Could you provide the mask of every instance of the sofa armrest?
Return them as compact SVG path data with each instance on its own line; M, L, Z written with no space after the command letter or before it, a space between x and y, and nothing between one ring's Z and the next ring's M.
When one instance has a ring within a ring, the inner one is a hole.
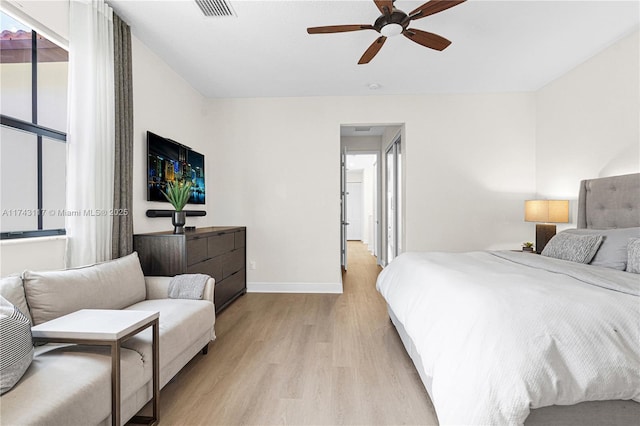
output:
M168 288L172 277L145 276L146 292L146 300L159 299L164 299L168 298ZM205 285L203 296L203 300L207 300L214 304L214 292L215 280L211 277Z

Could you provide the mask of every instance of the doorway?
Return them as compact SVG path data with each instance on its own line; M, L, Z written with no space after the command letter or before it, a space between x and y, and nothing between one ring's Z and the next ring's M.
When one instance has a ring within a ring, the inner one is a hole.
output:
M377 256L378 246L376 239L376 224L378 220L378 193L377 189L378 163L378 157L375 153L371 154L360 154L347 154L346 158L347 176L346 188L347 208L347 232L346 236L348 241L360 241L366 245L368 249L373 255Z
M379 209L380 201L379 188L380 176L378 164L379 160L379 151L348 153L345 147L341 157L341 262L343 270L346 271L348 266L347 254L349 246L347 242L361 242L373 256L378 257L380 244L379 231Z
M389 213L387 195L387 152L398 140L397 150L394 155L401 155L399 140L404 128L402 124L383 124L379 125L341 125L341 169L340 188L341 200L340 233L341 264L343 269L347 270L347 261L348 241L363 241L370 254L375 256L377 265L384 266L398 253L402 251L402 204L403 200L401 196L402 190L400 177L402 173L401 159L394 160L393 167L397 174L390 200L394 201L392 226L388 226L391 220L387 218ZM357 161L368 157L366 166L359 165ZM372 177L370 185L365 184L367 172ZM388 237L388 232L396 232L392 239ZM387 247L390 241L393 245L391 253ZM374 158L375 162L372 169L370 160ZM352 209L349 204L356 204Z

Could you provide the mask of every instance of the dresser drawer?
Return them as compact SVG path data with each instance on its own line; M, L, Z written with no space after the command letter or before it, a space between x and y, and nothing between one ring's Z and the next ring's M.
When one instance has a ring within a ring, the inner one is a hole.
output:
M214 301L216 312L217 312L233 298L237 295L244 292L246 279L245 270L241 270L221 281L216 283L214 289Z
M187 265L192 265L202 261L208 258L207 238L197 238L193 239L186 240Z
M187 273L194 274L200 273L201 274L205 274L210 276L216 280L216 282L223 280L222 261L222 257L216 257L187 267Z
M245 256L244 249L238 249L223 255L223 279L242 269L245 269L246 264L245 260Z
M208 242L208 256L213 257L221 255L234 249L234 233L228 233L226 234L222 234L211 236L207 238Z
M242 230L244 231L235 232L234 234L235 242L234 246L236 249L245 247L246 243L246 231Z

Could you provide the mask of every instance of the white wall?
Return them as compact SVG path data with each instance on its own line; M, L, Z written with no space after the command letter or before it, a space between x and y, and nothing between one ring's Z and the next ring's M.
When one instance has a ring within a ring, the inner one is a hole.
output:
M170 203L146 202L146 131L149 130L182 143L205 155L207 190L216 183L209 172L211 159L214 155L207 131L208 112L204 104L204 98L134 36L132 38L133 60L134 130L134 178L133 182L134 216L134 232L138 233L172 229L170 218L148 218L144 215L147 209L171 209ZM28 269L36 270L57 269L64 267L64 239L56 238L9 240L0 242L0 276ZM68 10L66 1L25 3L25 12L39 18L44 25L66 36L68 24L65 20ZM209 215L201 218L187 217L187 225L205 226L217 223L208 208L211 203L204 205L188 205L188 209L208 210ZM41 14L40 10L46 10L48 14Z
M530 237L523 219L523 201L535 191L535 105L533 93L492 95L446 95L430 97L428 110L417 108L426 118L422 127L406 125L403 148L406 226L405 231L406 250L445 250L460 251L493 248L519 248L521 242Z
M381 136L341 136L341 149L347 148L347 153L352 153L365 152L369 153L373 151L379 151L381 143Z
M363 181L363 170L361 169L359 170L348 170L347 173L347 183L362 183Z
M580 180L636 172L640 172L640 100L639 70L640 33L636 32L611 46L537 92L536 99L537 104L536 189L539 197L577 199ZM572 208L573 223L566 226L575 227L576 209Z
M134 168L133 191L134 233L142 233L169 230L173 229L170 218L148 218L145 214L147 209L173 209L169 203L146 201L147 181L147 157L146 134L148 130L188 146L205 155L206 205L188 204L185 210L207 210L208 215L204 217L187 217L187 226L209 226L217 223L210 210L212 188L220 183L212 178L212 163L218 154L213 150L212 137L208 132L207 122L211 119L205 106L203 97L156 55L134 36L132 38L134 114Z
M363 239L363 243L366 244L370 252L375 254L376 219L377 181L376 165L374 163L363 170Z
M248 226L248 259L257 261L256 271L248 271L249 282L312 283L339 283L339 156L341 123L405 123L404 152L406 180L406 250L468 250L496 247L516 248L529 237L522 215L522 200L535 192L535 98L532 93L510 94L368 97L226 99L210 100L210 114L217 118L209 125L216 153L212 173L218 184L213 188L213 209L217 221L238 223Z
M30 238L2 241L0 245L0 278L12 274L19 274L28 269L33 271L52 270L62 269L66 266L64 261L66 238L61 236L52 237Z
M339 171L340 123L404 123L405 246L406 250L470 250L488 248L514 248L531 237L533 229L523 221L522 201L534 195L569 196L575 193L579 179L638 170L638 37L635 33L536 93L502 94L205 100L134 36L134 104L135 112L134 229L138 233L172 228L169 219L148 219L144 215L146 208L167 208L165 204L145 202L146 154L144 131L151 130L190 146L206 155L208 217L187 219L190 225L247 225L248 259L256 261L256 270L248 272L249 283L301 284L312 288L314 284L340 285L339 250ZM33 269L48 269L62 266L63 245L58 240L38 242L2 243L2 276L27 261Z

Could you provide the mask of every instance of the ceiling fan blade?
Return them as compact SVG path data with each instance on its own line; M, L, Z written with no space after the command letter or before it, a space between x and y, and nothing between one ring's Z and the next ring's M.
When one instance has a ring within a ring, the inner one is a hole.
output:
M354 31L376 29L371 25L337 25L333 26L311 27L307 28L307 32L310 34L315 34L334 33Z
M416 29L406 29L403 33L403 35L416 43L429 48L436 50L441 51L448 47L452 42L443 37L432 33Z
M381 36L375 40L365 52L359 60L358 64L366 64L370 62L376 55L380 50L388 37Z
M457 5L466 1L467 0L430 0L414 10L407 15L413 20L420 19L433 14L441 12Z
M387 16L389 16L391 13L393 9L393 0L374 0L374 2L381 13Z

